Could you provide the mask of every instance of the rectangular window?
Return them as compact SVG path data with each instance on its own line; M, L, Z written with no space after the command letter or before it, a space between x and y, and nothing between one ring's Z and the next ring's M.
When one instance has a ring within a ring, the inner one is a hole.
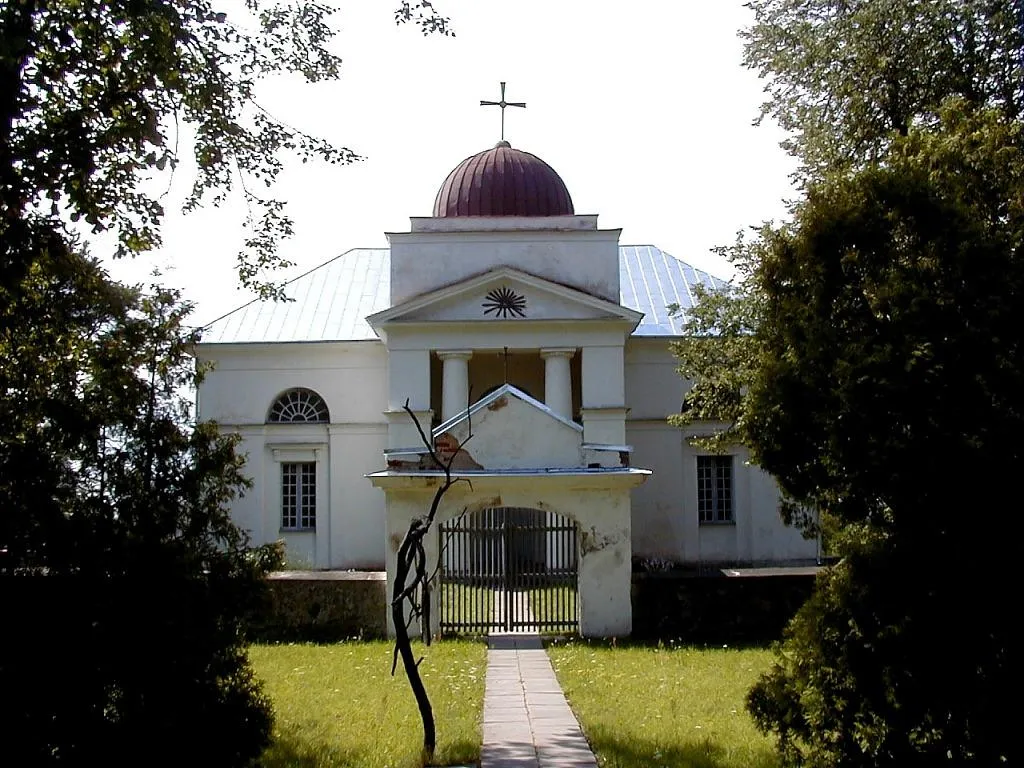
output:
M295 530L315 530L316 518L316 462L293 462L281 464L282 504L282 529Z
M730 523L734 521L733 510L733 456L697 456L697 490L699 517L700 523Z

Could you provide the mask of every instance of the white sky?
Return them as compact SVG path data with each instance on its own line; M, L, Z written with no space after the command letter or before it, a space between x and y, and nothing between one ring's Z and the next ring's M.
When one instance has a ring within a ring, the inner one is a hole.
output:
M479 106L480 99L499 100L499 80L507 81L507 100L527 102L528 109L506 109L506 137L514 146L544 158L565 180L578 214L598 213L601 228L622 228L622 244L654 244L714 275L731 278L732 267L709 249L732 242L737 231L784 215L783 199L794 196L788 178L795 164L777 145L783 134L773 125L752 126L762 99L760 80L741 66L741 43L736 34L752 17L739 0L434 0L454 24L456 38L423 37L414 26L395 27L392 0L337 0L335 49L344 59L341 81L310 86L284 79L269 83L259 98L264 107L291 125L353 149L367 159L343 167L290 162L275 191L295 221L296 237L281 244L282 253L297 264L282 276L292 277L352 247L387 246L385 232L408 231L408 216L430 215L437 188L461 159L491 146L499 139L499 109ZM192 319L205 323L249 300L234 272L235 255L241 243L243 210L235 203L180 217L171 191L162 251L111 268L121 279L142 280L153 267L199 305ZM175 188L188 183L180 171Z

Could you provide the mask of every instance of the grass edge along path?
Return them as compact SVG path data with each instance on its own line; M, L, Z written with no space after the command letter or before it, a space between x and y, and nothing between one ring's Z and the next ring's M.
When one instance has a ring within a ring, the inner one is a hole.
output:
M273 705L275 716L272 743L259 761L262 768L421 768L422 726L411 691L400 664L394 677L390 676L392 644L386 641L349 641L332 644L258 644L250 646L249 655L256 675ZM480 641L446 640L414 648L424 659L421 668L438 724L438 743L432 766L478 762L482 737L482 710L486 664L486 645Z
M778 768L772 741L758 732L744 706L746 694L761 672L769 668L773 656L768 649L701 648L674 644L663 646L618 645L580 640L548 643L547 649L556 675L602 768Z

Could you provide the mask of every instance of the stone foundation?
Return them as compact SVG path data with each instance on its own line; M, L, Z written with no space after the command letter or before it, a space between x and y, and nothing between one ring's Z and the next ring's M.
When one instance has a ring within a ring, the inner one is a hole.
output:
M316 641L329 642L351 637L383 637L386 633L386 574L382 571L281 571L268 575L270 602L254 623L254 639L269 641Z

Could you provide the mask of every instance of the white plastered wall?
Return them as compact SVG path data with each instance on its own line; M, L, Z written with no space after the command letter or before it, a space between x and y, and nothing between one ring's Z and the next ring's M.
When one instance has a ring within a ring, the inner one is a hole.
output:
M274 343L270 344L202 345L198 351L198 360L215 365L199 388L199 418L216 420L225 431L237 432L243 438L239 449L246 458L245 472L254 480L254 487L232 505L232 516L257 544L283 539L287 545L286 562L294 567L379 569L383 567L384 498L366 482L365 474L380 468L382 452L386 445L387 355L381 342ZM280 530L280 464L284 461L315 461L317 465L317 521L315 533ZM325 425L281 425L265 423L269 407L279 394L295 386L315 390L327 402L331 421Z
M509 266L617 303L619 299L618 229L597 230L597 216L562 216L558 217L519 217L413 218L411 232L388 234L391 250L391 300L394 305L413 297L500 266Z
M733 451L735 525L700 525L697 508L696 458L701 452L686 439L696 431L684 432L666 423L667 415L678 412L687 383L679 377L667 339L631 337L626 346L625 371L626 402L630 410L626 421L626 442L633 446L632 464L654 470L651 479L633 492L633 555L640 557L660 558L685 563L783 563L807 561L817 555L816 541L804 539L799 531L784 524L778 513L779 494L773 479L755 466L749 464L749 453L738 445Z

